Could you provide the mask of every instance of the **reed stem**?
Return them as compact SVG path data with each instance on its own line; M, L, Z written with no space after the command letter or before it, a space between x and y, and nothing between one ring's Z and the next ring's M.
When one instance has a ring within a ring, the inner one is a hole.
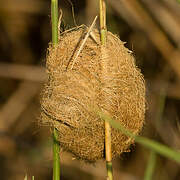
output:
M53 138L53 180L60 180L60 160L59 156L60 148L59 144L57 140L58 136L58 132L54 127Z
M60 180L60 155L59 157L60 147L58 141L58 132L54 127L53 134L53 180ZM51 12L52 28L52 42L54 46L57 45L58 41L58 0L51 0Z
M110 122L105 121L105 151L106 161L107 177L108 180L113 180L112 165L112 160L111 143L111 127L109 123ZM100 25L101 39L101 43L104 47L106 45L106 41L107 37L106 36L107 32L106 23L106 4L105 0L99 0L100 17Z
M51 13L52 29L52 41L53 45L56 45L58 42L58 0L51 0Z
M153 175L155 167L156 161L156 152L152 150L151 150L148 163L145 173L144 180L152 180L153 179Z
M100 27L101 37L101 41L102 45L105 45L106 43L106 34L107 30L106 25L106 4L105 0L99 0L99 5L100 9L99 7L100 11Z

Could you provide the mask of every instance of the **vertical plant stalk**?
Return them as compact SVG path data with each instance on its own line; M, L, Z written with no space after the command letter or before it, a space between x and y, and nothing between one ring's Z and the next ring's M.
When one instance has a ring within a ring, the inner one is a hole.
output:
M106 4L105 0L99 0L100 15L100 27L101 37L101 41L102 45L105 45L106 43L106 34L107 30L106 25Z
M59 144L57 140L58 136L58 130L57 132L56 128L54 128L53 135L53 180L60 180L60 158L59 156L60 148Z
M58 132L55 127L53 131L53 180L60 180L60 155L59 157L60 147L58 141ZM51 0L51 12L52 28L52 42L54 46L56 46L58 42L58 0Z
M51 13L52 29L52 41L53 45L56 45L58 42L58 0L51 0Z
M145 173L144 180L152 180L153 179L153 175L156 163L156 152L152 150L151 149L149 159Z
M107 179L109 180L113 180L112 167L112 160L111 143L111 127L109 123L110 122L105 121L105 153L106 161L107 175ZM107 32L106 23L106 4L105 0L99 0L100 16L100 26L101 38L101 42L102 46L105 46L106 44L106 36Z
M168 87L165 87L160 90L160 94L158 100L158 109L156 117L156 121L155 122L156 128L161 128L162 118L164 111L166 100L166 88ZM156 163L156 156L157 156L155 151L151 149L149 159L145 173L144 178L144 180L149 180L153 179L153 175Z

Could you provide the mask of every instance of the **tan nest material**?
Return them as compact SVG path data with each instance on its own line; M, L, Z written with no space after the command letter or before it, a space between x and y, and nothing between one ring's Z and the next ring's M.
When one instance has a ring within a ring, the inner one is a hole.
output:
M106 46L102 46L100 42L100 35L97 30L93 30L93 36L89 36L76 60L75 58L87 32L88 28L83 26L64 32L59 38L59 44L55 47L49 46L46 65L48 71L49 79L43 92L41 101L42 109L41 118L43 123L56 128L59 132L59 142L61 147L66 151L73 153L76 158L92 162L104 158L105 154L104 146L105 142L104 122L95 111L100 110L108 113L116 121L135 134L139 133L143 125L145 109L145 86L143 77L139 70L136 66L134 58L127 48L124 47L124 43L116 36L109 32L107 34L107 41ZM112 129L112 157L119 155L123 152L128 150L129 145L133 143L132 139L124 135L118 130Z

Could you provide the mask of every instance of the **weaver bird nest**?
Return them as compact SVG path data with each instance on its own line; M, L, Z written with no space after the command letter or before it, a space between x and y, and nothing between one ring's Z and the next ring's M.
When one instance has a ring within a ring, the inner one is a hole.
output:
M97 30L93 30L91 36L89 36L80 53L79 50L82 43L87 32L87 27L83 26L67 31L61 34L58 45L54 47L50 44L47 57L47 68L49 79L42 94L41 104L42 110L41 116L42 122L56 128L59 132L58 139L61 147L66 151L73 153L76 158L92 162L104 158L105 146L105 133L104 122L98 115L97 110L101 110L111 116L113 120L119 122L127 129L135 134L139 133L143 125L145 109L145 86L143 77L139 70L135 64L135 60L130 51L124 47L124 43L116 36L107 31L107 39L106 46L102 46L100 40L100 35ZM126 136L116 129L112 129L112 157L119 155L123 152L128 150L129 145L133 143L133 139Z

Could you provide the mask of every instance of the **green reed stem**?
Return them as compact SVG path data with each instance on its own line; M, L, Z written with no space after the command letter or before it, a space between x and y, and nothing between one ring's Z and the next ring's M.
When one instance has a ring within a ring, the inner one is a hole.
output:
M124 134L129 137L133 139L138 143L144 146L145 147L150 149L161 155L166 157L179 163L180 163L180 151L174 150L174 149L162 144L158 142L145 137L139 136L134 135L133 133L125 128L119 123L115 121L110 117L101 112L97 112L101 118L102 119L110 123L110 125L114 128L119 130Z
M166 89L165 87L160 90L160 94L158 100L158 109L155 121L156 123L156 128L160 128L161 126L161 122L164 111L165 104L166 100ZM156 156L157 156L155 151L153 150L151 150L147 166L144 177L144 180L151 180L153 179L153 175L156 163Z
M58 138L58 132L54 127L53 138L53 180L60 180L60 158L59 156L60 148L59 144L57 140Z
M60 180L60 155L59 157L60 147L58 141L58 132L54 127L53 136L53 180ZM54 46L57 45L58 41L58 0L51 0L51 12L52 28L52 42Z
M52 27L52 42L55 46L58 42L58 0L51 0L51 13Z
M112 171L113 173L112 165L112 161L110 162L107 161L106 163L107 175L108 179L107 177L108 180L113 180L113 175Z
M152 180L153 179L153 175L156 163L156 152L155 152L152 150L151 150L147 166L144 177L144 180Z

